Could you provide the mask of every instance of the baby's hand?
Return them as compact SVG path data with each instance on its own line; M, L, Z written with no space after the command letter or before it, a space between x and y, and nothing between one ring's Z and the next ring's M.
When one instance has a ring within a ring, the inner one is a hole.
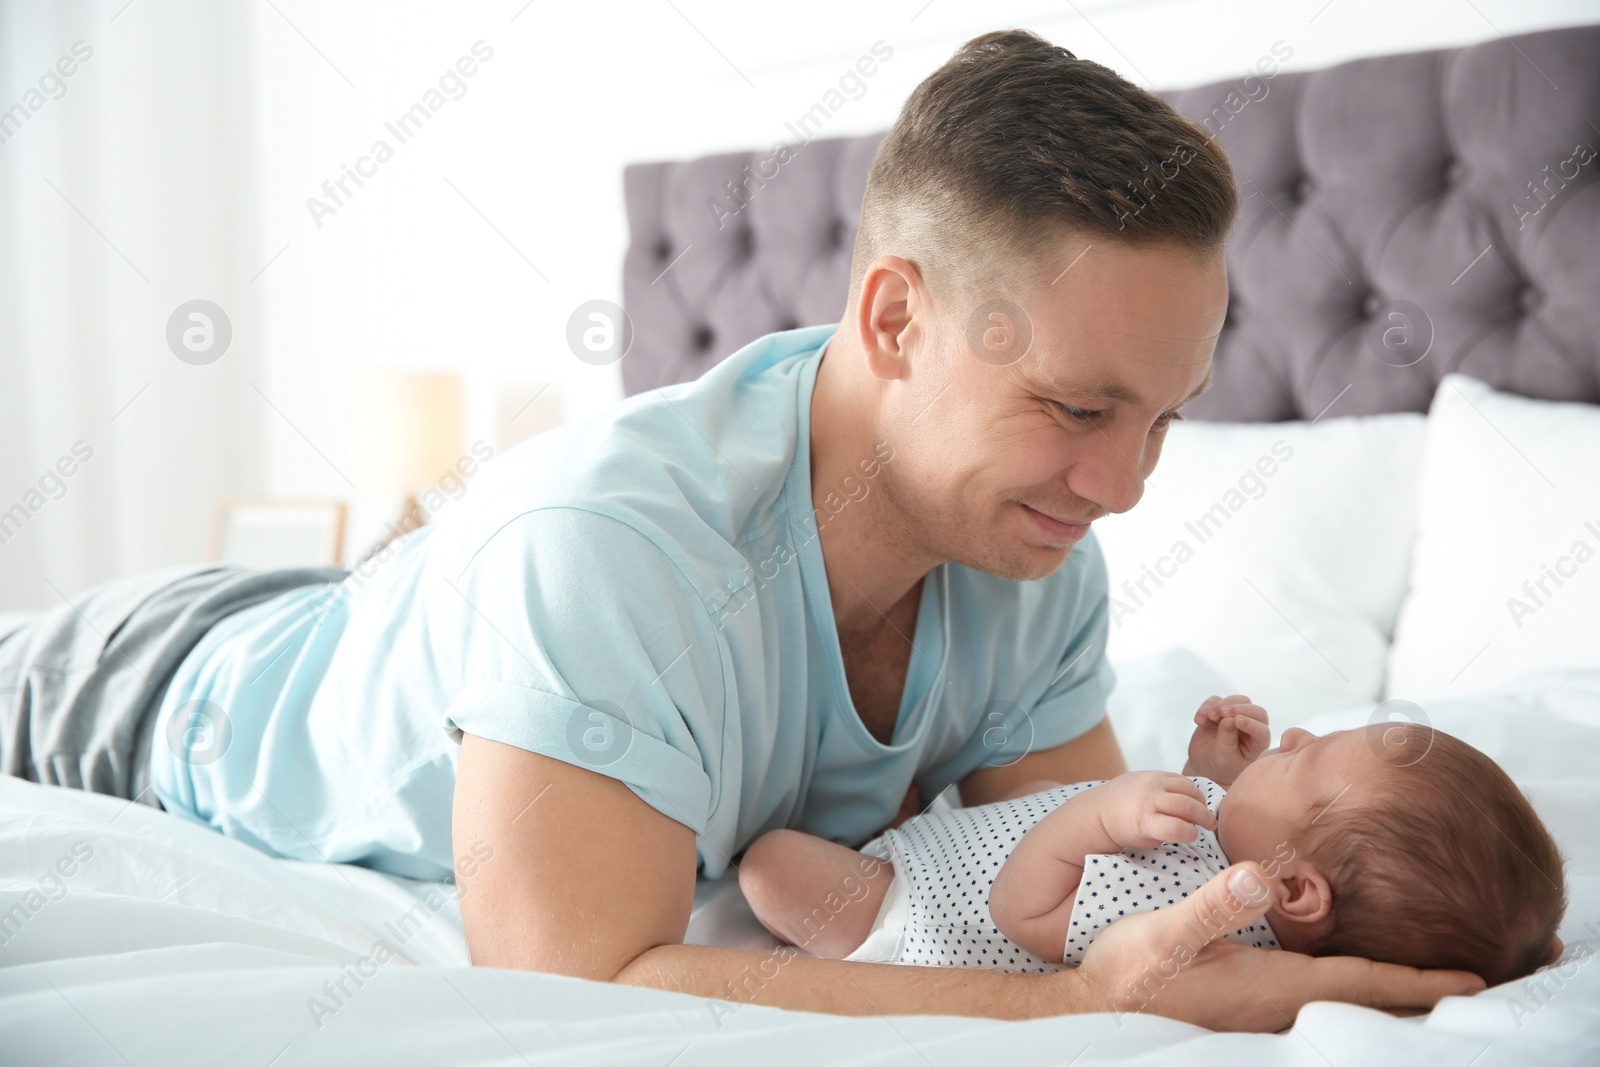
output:
M1266 711L1241 694L1225 697L1212 696L1203 703L1194 718L1197 727L1190 741L1184 775L1208 777L1226 787L1232 785L1238 774L1268 747L1271 734Z
M1151 848L1167 842L1191 842L1197 838L1196 825L1215 830L1216 822L1200 788L1186 777L1164 771L1138 771L1124 774L1085 793L1099 793L1095 809L1100 818L1103 831L1120 848Z

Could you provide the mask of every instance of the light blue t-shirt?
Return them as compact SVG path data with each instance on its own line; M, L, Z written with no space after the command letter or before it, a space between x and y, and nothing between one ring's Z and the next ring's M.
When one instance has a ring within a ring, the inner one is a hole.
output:
M849 697L817 526L864 497L893 462L892 442L859 463L859 480L812 500L809 402L830 324L767 335L736 352L695 381L636 395L601 415L528 439L488 462L460 500L339 585L299 588L223 619L182 663L162 704L152 772L165 807L283 857L358 863L412 878L451 880L451 800L462 731L537 752L619 779L652 807L695 831L700 872L715 878L762 832L788 826L857 847L892 819L913 779L928 800L973 770L1067 742L1099 723L1115 677L1105 657L1109 610L1104 560L1091 533L1051 577L1019 583L946 562L924 580L900 714L888 745L869 734Z

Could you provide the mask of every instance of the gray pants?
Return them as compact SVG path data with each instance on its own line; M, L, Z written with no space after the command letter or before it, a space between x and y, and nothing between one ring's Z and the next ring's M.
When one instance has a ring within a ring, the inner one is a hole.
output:
M227 615L307 584L341 582L350 572L342 567L259 569L230 564L185 564L105 582L37 615L0 638L0 771L36 782L78 788L161 806L150 789L149 767L156 712L180 662L214 624Z

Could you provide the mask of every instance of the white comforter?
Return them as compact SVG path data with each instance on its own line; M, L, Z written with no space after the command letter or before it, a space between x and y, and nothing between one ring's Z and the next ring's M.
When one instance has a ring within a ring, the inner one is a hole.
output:
M1600 1063L1600 830L1600 672L1567 671L1531 678L1500 694L1426 704L1433 725L1457 734L1499 759L1521 783L1558 836L1569 859L1570 907L1565 927L1566 963L1523 982L1445 1002L1427 1018L1403 1020L1345 1004L1313 1003L1283 1035L1218 1034L1156 1017L1076 1016L1012 1024L956 1017L838 1017L763 1008L553 976L469 968L451 888L406 882L359 868L281 861L142 805L0 777L0 1062L93 1064L502 1063L534 1062L637 1063L652 1067L729 1062L955 1064L983 1059L1010 1064L1132 1062L1362 1064L1375 1061L1467 1065ZM1168 764L1187 736L1186 716L1214 682L1180 660L1122 674L1114 712L1134 767ZM690 941L750 946L769 944L727 879L700 886ZM1370 706L1305 723L1324 730L1365 723ZM404 954L387 962L373 957L379 939Z

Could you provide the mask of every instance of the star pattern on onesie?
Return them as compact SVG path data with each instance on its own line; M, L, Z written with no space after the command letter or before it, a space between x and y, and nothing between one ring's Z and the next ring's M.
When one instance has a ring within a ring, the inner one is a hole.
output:
M1079 965L1089 944L1112 922L1129 915L1171 906L1198 889L1229 864L1213 832L1200 827L1195 843L1166 843L1153 849L1129 850L1113 855L1087 856L1072 914L1064 954L1065 963ZM1232 941L1257 948L1278 949L1280 945L1264 920L1227 936ZM1207 805L1215 814L1226 791L1211 779L1191 778L1203 791Z
M1024 973L1050 973L1081 962L1083 950L1104 927L1126 915L1167 906L1181 900L1228 864L1212 832L1202 829L1196 842L1087 858L1063 962L1043 960L1008 939L995 925L988 911L989 890L998 872L1025 833L1056 808L1076 794L1101 782L1074 783L1010 801L924 813L885 833L882 840L900 877L907 879L908 900L900 963L940 967L976 967ZM1266 948L1279 947L1263 921L1232 937L1236 942ZM1208 779L1195 778L1214 813L1226 791Z

